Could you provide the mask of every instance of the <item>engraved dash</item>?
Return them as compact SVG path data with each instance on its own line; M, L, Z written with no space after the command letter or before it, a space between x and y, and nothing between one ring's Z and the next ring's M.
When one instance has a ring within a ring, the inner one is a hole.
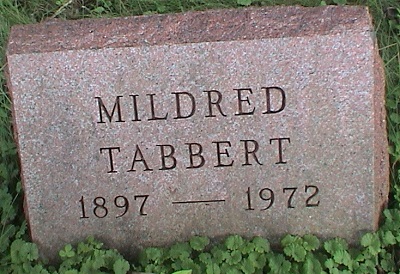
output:
M205 204L212 203L216 203L225 202L225 199L217 199L215 200L197 200L181 201L175 201L171 203L174 204L194 204L207 203Z

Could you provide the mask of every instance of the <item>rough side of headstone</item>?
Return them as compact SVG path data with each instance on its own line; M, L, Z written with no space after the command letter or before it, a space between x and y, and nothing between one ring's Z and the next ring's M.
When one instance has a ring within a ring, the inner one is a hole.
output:
M39 246L43 255L53 259L65 243L77 243L91 234L111 247L126 253L148 246L167 245L199 234L216 238L232 234L248 237L262 235L277 243L285 233L300 234L312 233L324 238L341 237L355 243L364 232L376 229L381 211L388 199L388 161L384 98L384 77L368 9L364 7L328 7L315 8L293 7L254 8L106 19L46 22L39 24L12 27L7 54L8 85L12 99L15 135L18 145L25 198L25 209L32 238Z

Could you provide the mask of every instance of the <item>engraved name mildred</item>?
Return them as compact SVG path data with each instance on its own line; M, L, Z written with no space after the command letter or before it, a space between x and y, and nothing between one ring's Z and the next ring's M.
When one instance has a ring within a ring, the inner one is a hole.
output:
M175 113L172 114L156 109L156 100L157 94L153 93L146 94L145 98L138 98L142 96L135 94L129 95L129 100L131 101L130 120L136 122L144 120L153 121L170 119L173 114L173 119L188 119L195 116L196 112L196 105L200 103L195 100L195 98L191 92L172 92L169 94L175 97ZM261 87L261 92L258 92L256 97L253 95L256 95L251 88L241 88L233 89L237 94L236 98L237 106L236 112L232 114L236 116L247 115L253 115L258 113L256 107L252 105L252 100L262 100L262 96L265 104L264 109L260 111L263 114L275 114L283 111L286 106L286 93L282 88L274 86L269 87ZM125 112L121 107L120 100L127 99L120 95L115 97L113 108L107 108L102 97L95 97L98 104L98 123L106 123L106 119L110 122L126 122ZM233 115L222 107L223 94L217 90L207 90L203 92L205 99L201 102L208 111L205 118L217 117L219 115L225 117ZM145 117L139 117L138 100L147 101L150 107L150 113ZM274 98L280 101L275 106L271 105ZM181 105L185 103L186 114Z

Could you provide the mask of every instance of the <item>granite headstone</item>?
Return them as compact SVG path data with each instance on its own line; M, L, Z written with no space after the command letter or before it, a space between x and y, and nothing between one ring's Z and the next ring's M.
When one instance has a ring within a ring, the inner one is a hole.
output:
M11 30L7 52L8 85L12 99L15 135L17 140L25 198L25 208L31 235L45 257L53 258L66 243L74 243L93 235L111 247L127 253L148 246L167 245L199 234L216 238L232 234L248 237L261 235L276 243L285 233L301 234L312 233L325 238L340 236L356 243L362 233L376 229L381 211L388 199L388 161L384 97L384 76L370 15L366 7L327 6L314 8L296 7L266 7L119 18L69 21L56 20L33 25L15 26Z

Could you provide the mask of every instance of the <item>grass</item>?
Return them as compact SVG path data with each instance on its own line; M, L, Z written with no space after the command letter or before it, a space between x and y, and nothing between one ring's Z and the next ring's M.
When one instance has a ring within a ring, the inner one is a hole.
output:
M391 176L392 187L391 191L390 208L400 210L400 72L400 3L396 0L347 0L326 0L322 2L318 0L196 0L38 0L0 0L0 167L0 271L19 273L44 273L45 266L38 260L37 248L29 242L22 210L22 194L15 143L12 137L12 126L10 118L10 100L8 96L4 73L5 63L5 49L8 33L12 25L34 23L53 18L70 19L135 15L159 13L168 13L219 8L236 8L250 4L255 6L268 5L292 5L315 6L323 4L360 4L369 6L373 15L381 56L384 62L386 71L386 87L387 91L386 102L388 113L388 137L390 142ZM369 253L363 253L375 256L379 267L374 267L378 271L389 269L398 272L400 232L400 218L387 211L382 226L382 232L377 236L366 235L362 244ZM127 263L116 253L100 253L101 244L89 239L83 246L92 253L84 253L79 259L83 266L84 260L103 258L112 258L113 265L103 267L118 273L123 273ZM285 261L291 263L293 272L299 259L286 252L269 256L270 262L279 261L282 268L276 269L284 269ZM62 273L76 273L74 272L61 272L60 268L72 269L74 264L71 260L79 252L68 246L63 252L64 260L58 271ZM341 270L357 269L344 263L340 264L332 257L336 265L331 266ZM325 245L325 256L329 256L331 247ZM394 266L383 266L383 262L394 262ZM399 240L393 240L390 235L397 235ZM45 270L54 273L55 269L50 267ZM347 249L343 247L339 251L344 254ZM297 244L305 239L292 240ZM378 248L376 237L380 239ZM94 256L96 249L100 255ZM357 257L352 257L355 263ZM214 270L208 273L218 273ZM335 246L340 246L339 241Z

